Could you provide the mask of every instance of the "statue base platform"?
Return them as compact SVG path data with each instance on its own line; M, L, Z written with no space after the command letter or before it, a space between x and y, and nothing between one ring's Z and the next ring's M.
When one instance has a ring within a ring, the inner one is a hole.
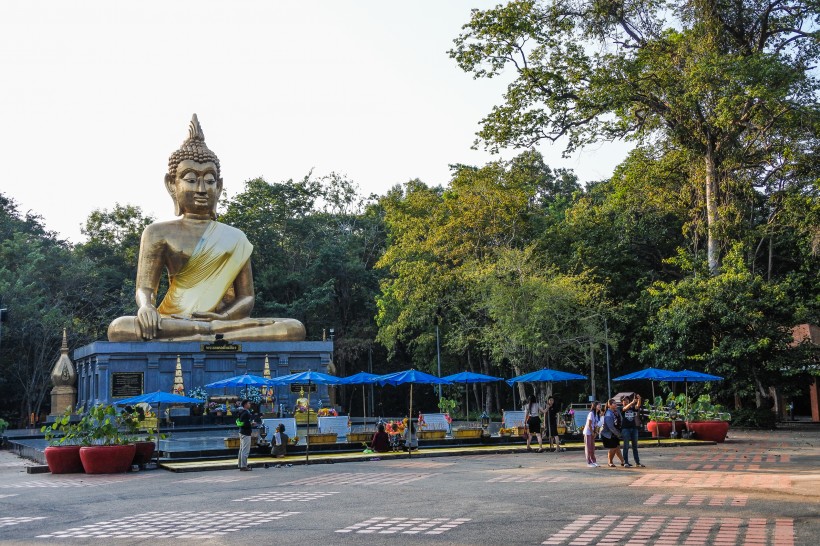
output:
M174 374L178 356L182 367L183 387L186 395L193 388L245 373L262 376L266 355L269 362L271 378L308 370L326 372L331 361L333 343L328 341L274 342L234 342L222 345L189 341L116 342L98 341L73 350L73 357L78 377L77 401L84 407L100 403L109 404L122 399L157 391L171 392L174 384ZM309 385L291 385L272 388L278 404L293 408L301 389L307 389ZM329 403L327 387L322 385L310 385L317 390L310 395L318 401ZM238 394L239 389L219 389L208 392L214 395Z

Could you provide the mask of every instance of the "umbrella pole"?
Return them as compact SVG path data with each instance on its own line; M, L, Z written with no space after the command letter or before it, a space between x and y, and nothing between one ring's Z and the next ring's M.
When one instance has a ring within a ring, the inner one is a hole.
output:
M366 402L365 391L365 386L363 382L362 386L363 406L363 411L364 429L366 432L367 420Z
M310 442L309 438L310 434L310 390L311 384L308 380L307 405L307 421L306 444L306 465L310 464L309 463L309 450Z
M408 452L408 458L412 458L412 445L411 447L412 439L412 426L413 404L413 383L411 383L410 392L410 415L408 421L408 440L407 444ZM416 432L418 435L418 430Z
M465 393L466 413L466 417L468 424L470 420L469 417L469 388L468 383L465 383Z

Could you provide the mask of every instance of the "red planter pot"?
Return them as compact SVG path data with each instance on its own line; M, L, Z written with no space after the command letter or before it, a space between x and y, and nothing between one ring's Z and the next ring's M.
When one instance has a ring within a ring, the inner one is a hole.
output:
M126 445L98 446L88 446L80 448L80 456L84 470L89 474L100 474L123 473L129 469L134 458L136 447L133 443Z
M653 438L670 438L673 427L672 428L673 422L665 422L649 421L647 424L647 430L651 432ZM675 421L675 430L680 438L680 432L686 429L685 424L681 421Z
M156 445L153 441L139 441L135 443L135 453L131 465L138 465L142 466L150 462L153 457Z
M49 469L52 474L83 473L83 465L81 461L80 454L81 446L48 446L44 452Z
M688 422L687 425L689 430L695 433L695 439L707 441L712 441L720 443L724 442L729 429L729 421L703 421L701 422Z

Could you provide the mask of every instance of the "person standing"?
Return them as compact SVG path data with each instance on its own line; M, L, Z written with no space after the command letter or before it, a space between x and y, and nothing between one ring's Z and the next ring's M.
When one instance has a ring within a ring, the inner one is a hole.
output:
M640 461L638 450L638 436L640 425L640 413L639 409L642 401L639 394L634 394L632 397L624 396L621 401L622 402L621 413L621 430L623 441L623 456L624 462L623 466L628 467L632 467L629 461L629 447L631 441L634 461L636 467L645 467Z
M239 471L249 471L253 470L248 465L248 457L250 452L253 422L253 417L250 411L250 401L246 399L241 402L241 409L236 419L236 424L240 427L239 434L240 444L238 456Z
M599 403L595 400L591 405L590 411L587 416L586 423L583 430L583 434L585 443L585 451L588 467L598 467L595 452L595 439L598 433L598 428L600 424L599 413Z
M545 410L546 424L546 430L548 438L549 448L552 450L553 440L555 444L555 451L565 451L560 445L560 439L557 431L558 429L558 419L557 419L559 411L558 407L555 403L554 397L550 396L547 402L547 406Z
M618 416L618 411L615 399L608 399L607 408L604 418L604 426L601 434L604 447L608 448L608 467L615 467L612 458L616 456L620 459L622 467L624 464L624 460L620 452L620 442L621 432L617 426Z
M539 444L539 453L543 452L543 443L541 429L541 417L542 409L540 405L536 400L535 395L530 395L525 411L526 422L528 435L527 433L526 447L527 451L532 451L531 445L531 441L533 434L537 437Z
M404 450L409 452L409 451L418 449L418 439L414 423L410 420L404 432Z

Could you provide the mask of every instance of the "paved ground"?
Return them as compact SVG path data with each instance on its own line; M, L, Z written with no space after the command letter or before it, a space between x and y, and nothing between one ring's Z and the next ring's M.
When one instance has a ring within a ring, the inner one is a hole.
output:
M757 545L816 544L820 533L820 433L787 431L775 433L733 433L727 444L701 447L642 449L642 461L648 468L587 468L580 453L479 455L406 460L388 460L261 469L249 473L230 470L179 474L160 470L113 476L26 474L22 462L7 452L0 452L0 540L4 543L152 543L267 544L536 544L584 546L588 544L673 545ZM605 461L605 452L599 450L599 462Z

